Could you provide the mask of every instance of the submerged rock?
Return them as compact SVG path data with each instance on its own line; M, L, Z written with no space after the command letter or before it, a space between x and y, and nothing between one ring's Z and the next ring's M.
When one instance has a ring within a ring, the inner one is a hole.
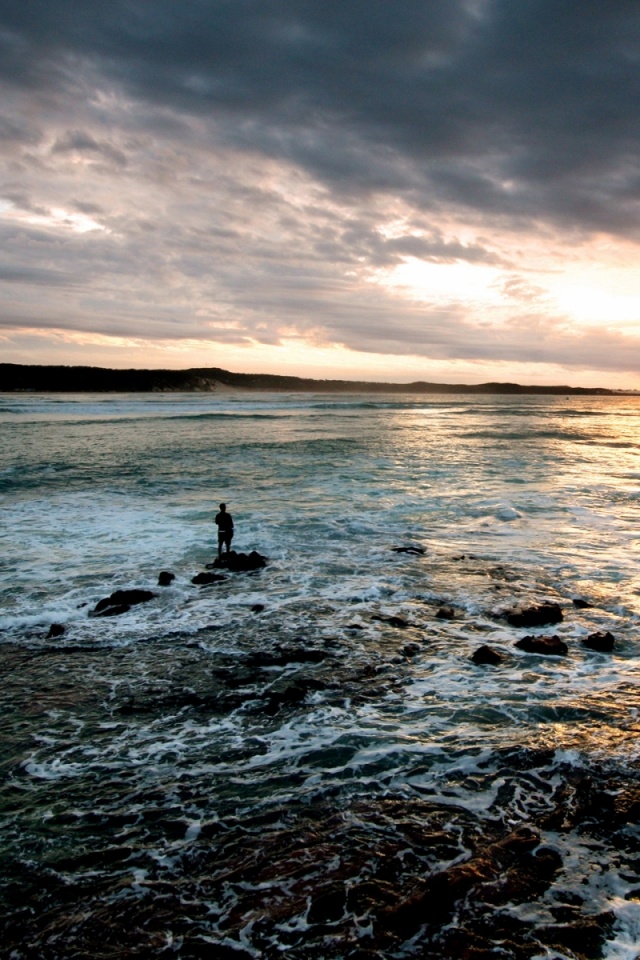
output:
M172 583L176 576L172 573L167 571L163 571L159 574L158 581L158 586L168 586Z
M476 650L472 655L470 659L476 664L481 665L495 665L503 661L503 657L499 652L487 645L483 645Z
M584 646L592 650L600 652L612 652L615 642L615 637L608 631L606 632L597 632L583 638L582 642Z
M57 623L51 623L46 639L50 639L58 637L64 634L66 629L65 625Z
M527 652L545 655L564 656L568 654L568 645L556 635L551 636L527 636L514 644L519 648Z
M522 627L529 627L547 625L561 622L563 619L562 611L559 605L555 603L544 603L540 605L514 611L506 615L506 620L511 626Z
M108 597L100 600L90 614L92 616L109 616L126 612L131 606L146 602L154 598L157 595L151 591L140 589L131 589L127 590L117 590Z
M417 555L424 555L426 552L425 548L418 546L402 546L392 548L393 552L399 553L403 553Z

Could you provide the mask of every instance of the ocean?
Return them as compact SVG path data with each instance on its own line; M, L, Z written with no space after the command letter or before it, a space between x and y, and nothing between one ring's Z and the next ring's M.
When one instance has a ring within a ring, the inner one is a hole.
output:
M634 960L640 955L639 706L640 397L402 396L226 393L122 395L0 395L1 607L0 937L11 960L144 957L321 960L325 958L603 958ZM235 522L234 551L266 557L266 566L203 585L192 582L217 556L215 515L224 501ZM112 615L95 615L99 600L133 588L153 595ZM549 656L516 646L524 637L551 637L566 643L566 652ZM540 623L520 625L513 613L538 610ZM477 664L471 657L488 646L497 662ZM590 638L609 635L614 649L600 652ZM161 570L175 575L167 587L157 583Z

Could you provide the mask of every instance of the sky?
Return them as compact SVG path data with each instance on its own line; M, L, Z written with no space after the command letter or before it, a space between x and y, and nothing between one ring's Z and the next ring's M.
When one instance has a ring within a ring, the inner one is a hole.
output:
M222 367L229 370L347 379L481 383L492 381L640 389L640 8L639 0L178 0L0 0L0 359L4 362L150 368Z

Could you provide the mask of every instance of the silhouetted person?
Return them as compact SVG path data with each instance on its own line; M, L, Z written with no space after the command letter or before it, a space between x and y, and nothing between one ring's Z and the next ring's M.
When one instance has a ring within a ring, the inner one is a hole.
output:
M232 516L226 510L226 504L220 503L220 511L215 518L215 522L218 527L218 557L221 557L223 545L226 545L226 552L229 553L232 537L233 539L234 527Z

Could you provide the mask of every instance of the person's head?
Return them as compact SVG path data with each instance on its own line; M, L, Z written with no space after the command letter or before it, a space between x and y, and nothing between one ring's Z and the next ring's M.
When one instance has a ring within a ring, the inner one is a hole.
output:
M225 503L221 503L219 506L221 511L223 511L223 513L226 509L226 505Z

